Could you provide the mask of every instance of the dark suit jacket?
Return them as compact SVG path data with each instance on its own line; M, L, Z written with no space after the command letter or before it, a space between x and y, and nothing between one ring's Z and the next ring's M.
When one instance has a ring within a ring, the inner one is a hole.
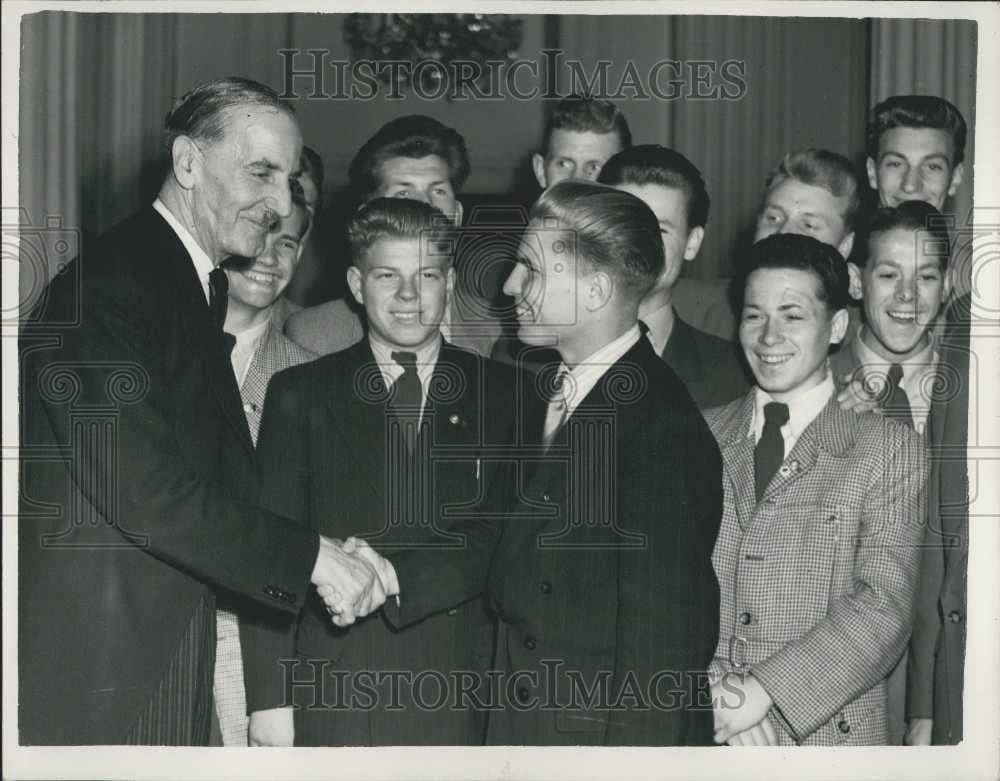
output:
M737 346L731 342L703 332L686 323L675 313L674 325L661 357L671 367L684 383L700 410L725 404L745 394L750 385L737 352Z
M969 479L967 462L969 385L976 377L970 374L970 296L964 296L948 310L940 350L939 375L944 379L936 385L928 423L929 441L933 450L928 495L928 519L921 573L918 589L908 671L907 717L933 717L933 744L958 744L963 738L963 692L966 643Z
M670 745L711 744L713 720L705 673L718 637L719 589L710 560L722 513L721 459L715 441L679 379L643 338L610 368L578 407L546 454L538 447L546 406L539 398L528 412L518 461L507 472L505 513L461 525L469 544L460 557L446 552L410 551L393 558L401 590L401 606L389 602L383 612L401 626L486 589L501 619L495 665L507 674L497 694L501 709L491 712L487 740L494 744L611 744Z
M37 744L104 744L121 742L163 675L194 612L215 585L284 611L297 611L304 601L319 539L248 503L257 494L254 452L233 373L190 258L175 233L151 207L113 229L56 278L21 336L22 398L21 502L19 508L19 651L21 743Z
M339 538L361 534L387 556L420 545L459 546L463 541L445 533L463 515L474 514L486 493L491 467L487 460L487 446L503 445L511 432L514 384L511 370L445 343L431 379L421 439L417 447L423 470L415 494L424 511L406 516L407 484L399 469L406 460L405 449L394 445L386 411L384 383L367 339L347 350L273 376L257 445L266 480L264 494L266 505L321 533ZM474 708L421 710L416 704L434 704L436 683L428 683L415 704L408 683L399 684L401 710L391 711L390 688L354 678L342 684L332 684L334 671L353 675L402 671L412 676L468 670L484 678L493 652L494 624L481 599L457 599L423 621L402 630L394 629L378 613L345 630L334 627L318 595L312 596L295 635L293 624L282 628L260 621L255 628L244 623L244 653L250 711L278 707L285 703L285 674L278 660L294 656L324 666L328 681L322 700L328 709L296 709L296 745L478 745L483 741L484 713ZM309 705L318 690L297 687L296 704ZM311 678L313 667L302 664L295 678ZM375 702L365 689L380 691ZM422 523L433 518L434 528Z

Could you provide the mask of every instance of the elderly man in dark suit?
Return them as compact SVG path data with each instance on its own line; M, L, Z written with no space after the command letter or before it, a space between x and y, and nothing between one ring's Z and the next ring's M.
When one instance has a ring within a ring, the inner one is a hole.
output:
M373 572L342 553L338 545L254 505L258 482L253 447L223 333L227 280L218 266L230 255L253 257L260 253L272 223L291 212L291 184L297 170L302 139L290 109L268 87L239 78L207 82L186 95L166 118L166 139L172 165L155 202L88 247L69 274L58 276L22 331L22 458L19 524L19 632L20 740L26 744L205 744L209 735L215 639L215 588L220 588L283 614L298 612L312 583L325 583L365 601L378 586Z
M428 547L454 549L462 540L447 532L459 516L471 514L489 489L488 447L505 446L513 420L515 384L510 370L443 340L439 326L455 283L451 261L453 229L433 236L438 210L410 199L381 198L368 202L348 225L354 262L347 277L354 297L366 308L368 338L349 349L275 376L268 396L259 446L265 477L264 500L268 506L323 534L363 533L386 552ZM244 629L252 744L266 745L440 745L476 745L482 743L486 714L471 701L431 708L433 684L420 684L429 676L464 671L482 682L494 651L494 621L477 597L398 631L379 614L347 630L332 626L320 600L312 600L299 623L279 632L266 625ZM291 684L313 678L312 685Z
M349 176L354 196L362 203L374 198L395 197L420 201L441 210L456 226L462 225L463 207L457 195L469 174L469 161L464 138L456 131L424 115L407 115L393 120L381 127L360 149L350 165ZM456 254L456 285L440 327L445 338L456 345L488 357L500 331L500 322L494 311L489 291L480 290L484 273L483 260L477 253ZM353 302L346 299L339 299L308 308L291 316L286 323L285 333L300 345L321 356L350 347L364 338L366 321Z
M360 541L358 552L377 565L388 593L399 593L400 603L388 602L383 611L396 626L404 626L485 591L500 619L495 663L501 674L487 733L490 744L591 745L695 745L711 743L712 719L706 672L718 634L718 587L710 561L721 513L721 462L710 433L678 376L658 357L640 331L637 316L640 301L663 270L663 246L655 215L635 196L593 183L565 180L548 189L536 204L505 291L517 301L520 337L526 344L557 342L562 362L526 388L527 408L519 419L518 442L495 510L455 528L466 536L461 552L408 551L381 559Z
M679 152L657 145L641 145L629 148L613 156L603 166L598 181L634 195L646 203L657 218L664 247L665 265L663 272L639 305L639 318L654 349L682 380L698 406L702 409L726 403L745 393L749 386L734 343L695 329L680 318L673 306L673 289L681 274L684 263L695 260L704 238L710 203L704 181L698 169Z

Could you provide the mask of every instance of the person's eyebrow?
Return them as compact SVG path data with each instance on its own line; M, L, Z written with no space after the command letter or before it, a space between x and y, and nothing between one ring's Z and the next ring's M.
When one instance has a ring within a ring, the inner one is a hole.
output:
M248 167L263 168L270 170L280 170L280 166L266 157L260 159L251 161L248 163Z

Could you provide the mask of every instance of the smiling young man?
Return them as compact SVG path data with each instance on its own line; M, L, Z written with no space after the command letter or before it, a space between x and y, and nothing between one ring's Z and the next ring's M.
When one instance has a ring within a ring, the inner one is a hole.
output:
M563 180L574 179L589 181L596 180L605 162L614 155L631 146L632 138L625 115L613 103L587 96L573 95L562 99L555 107L547 125L540 151L532 155L532 168L539 186L544 189Z
M910 429L882 416L840 409L828 363L828 351L846 334L849 274L844 260L833 247L810 237L790 234L771 236L753 245L733 284L741 302L740 342L758 385L743 398L706 413L719 444L724 464L725 508L713 559L721 588L720 636L711 671L715 699L716 741L739 745L865 745L886 743L886 676L906 646L923 528L912 520L920 515L928 464L920 439Z
M350 348L276 375L271 383L258 445L265 502L308 527L364 536L388 554L420 546L456 547L456 538L447 536L458 509L476 506L487 492L492 468L480 454L486 447L506 444L513 417L515 384L509 370L444 341L440 327L456 279L451 259L452 232L441 229L441 211L410 198L376 198L362 207L349 224L353 263L347 276L352 294L368 315L368 337ZM319 597L309 601L300 624L276 631L265 625L244 628L251 743L260 745L471 745L482 742L485 714L474 702L475 688L453 707L434 707L433 685L421 686L424 678L464 671L483 682L493 649L494 623L480 599L458 603L403 630L393 630L379 614L346 630L334 627ZM299 685L289 695L290 678L315 680L315 686Z
M850 336L832 361L838 379L850 375L861 380L869 391L876 394L885 413L897 417L921 433L925 431L934 383L932 378L937 362L931 336L933 326L950 291L948 268L950 241L941 213L924 201L904 201L896 207L882 207L870 218L866 231L867 252L863 255L861 268L854 266L854 286L860 293L863 309L863 321L856 333Z
M868 156L866 164L869 183L883 206L897 206L905 201L922 200L943 212L947 198L954 195L962 181L967 128L961 112L950 102L939 97L927 95L895 95L872 108L867 135Z
M698 406L702 409L726 403L747 391L748 383L732 343L693 328L679 317L673 306L673 291L685 264L696 258L704 238L710 202L703 178L697 168L679 152L657 145L642 145L631 147L615 155L605 163L598 181L634 195L650 207L658 221L665 255L664 270L640 304L639 318L654 349L682 380Z

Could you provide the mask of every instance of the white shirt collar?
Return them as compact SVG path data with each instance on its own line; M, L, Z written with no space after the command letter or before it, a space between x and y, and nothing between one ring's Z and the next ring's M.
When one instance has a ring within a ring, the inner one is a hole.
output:
M826 375L820 384L801 393L786 402L789 409L789 420L781 429L786 442L786 454L791 451L791 447L805 429L812 423L829 401L835 390L832 374L827 367ZM754 415L749 435L754 437L754 442L759 441L764 425L763 407L774 400L769 394L758 386L755 390Z
M215 265L209 256L187 229L157 196L153 203L153 208L161 215L178 237L187 251L197 274L207 301L209 300L209 274L214 270Z
M376 361L382 373L387 386L391 386L405 370L392 357L392 352L405 351L416 353L417 372L422 384L426 390L426 385L435 368L442 344L442 338L434 339L431 343L418 350L397 350L369 336L369 343Z
M642 335L637 323L614 340L600 348L582 361L571 370L563 363L560 365L559 372L567 371L568 375L563 383L563 395L567 408L566 416L570 416L608 370L638 342Z
M929 338L926 346L917 353L903 360L892 360L884 358L869 347L863 340L864 325L860 325L853 340L857 357L862 365L876 367L882 370L895 363L900 363L903 373L903 379L901 384L905 386L912 375L924 373L937 362L937 356L934 350L933 340Z
M259 348L261 341L270 324L269 320L265 320L261 323L250 327L238 333L232 334L235 338L235 344L231 356L231 360L238 384L242 388L254 356Z

